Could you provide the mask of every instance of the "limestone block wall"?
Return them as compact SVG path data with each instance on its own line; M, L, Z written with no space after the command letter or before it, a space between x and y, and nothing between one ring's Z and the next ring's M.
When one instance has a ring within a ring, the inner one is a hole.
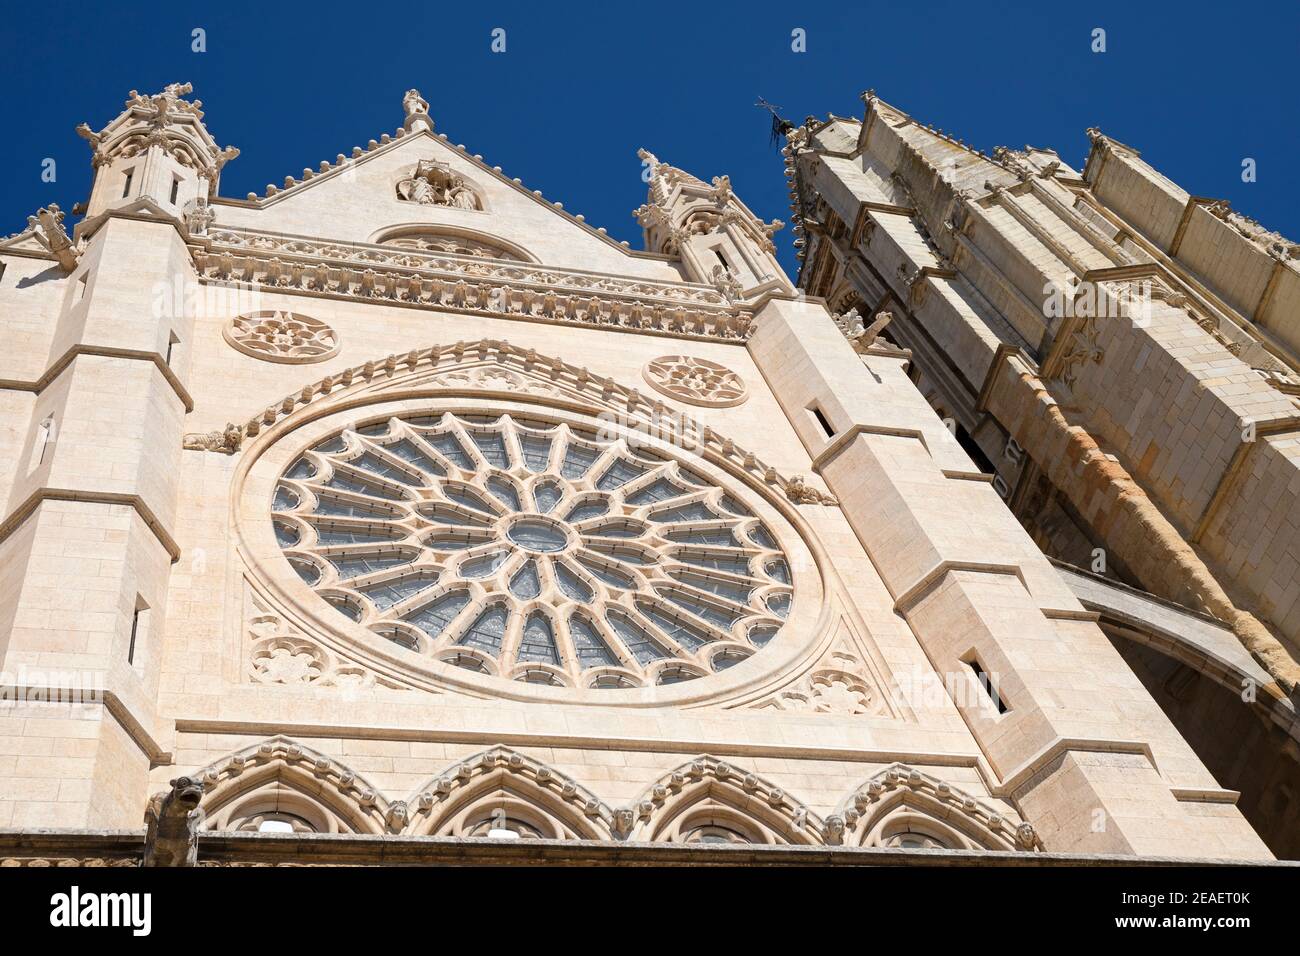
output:
M819 433L813 420L799 427L816 467L845 505L849 520L935 670L943 674L998 673L1004 712L977 690L956 702L972 734L1001 778L1016 780L1017 795L1053 827L1050 840L1077 849L1150 852L1152 824L1188 842L1196 829L1167 785L1199 791L1216 784L1050 567L974 470L949 435L946 442L907 425L927 408L893 361L868 359L868 375L835 326L813 307L772 302L752 343L754 354L767 363L788 417L798 426L812 404L825 403L833 434ZM1237 844L1250 828L1229 819L1219 838L1225 847ZM1162 789L1159 800L1131 800L1131 794ZM1098 815L1111 823L1097 829ZM1088 675L1105 675L1094 685Z

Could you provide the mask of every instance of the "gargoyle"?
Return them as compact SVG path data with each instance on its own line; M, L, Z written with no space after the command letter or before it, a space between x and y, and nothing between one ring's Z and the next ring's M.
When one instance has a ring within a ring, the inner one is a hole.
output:
M147 867L177 867L197 865L197 836L206 814L198 807L203 795L203 787L195 778L181 777L171 781L172 790L156 794L150 799L145 815L147 831L143 865Z

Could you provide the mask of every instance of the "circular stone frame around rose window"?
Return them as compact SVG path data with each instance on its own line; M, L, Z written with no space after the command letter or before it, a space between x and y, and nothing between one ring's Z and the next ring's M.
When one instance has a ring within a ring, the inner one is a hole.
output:
M266 447L249 468L238 516L257 570L296 617L385 666L519 699L579 698L592 703L671 703L733 693L789 663L811 636L822 609L822 587L806 544L782 514L752 488L696 455L556 409L502 402L420 399L355 409L310 421Z

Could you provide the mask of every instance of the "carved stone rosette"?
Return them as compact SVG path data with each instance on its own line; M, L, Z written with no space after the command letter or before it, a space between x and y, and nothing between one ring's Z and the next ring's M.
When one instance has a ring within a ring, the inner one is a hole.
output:
M305 364L323 361L333 357L339 350L339 335L323 321L302 314L276 310L266 310L233 317L223 330L226 341L241 352L266 361L294 364Z
M670 355L659 357L647 363L643 369L643 378L659 392L673 398L694 405L710 407L728 407L742 404L748 396L747 387L743 379L735 372L718 363L686 355Z

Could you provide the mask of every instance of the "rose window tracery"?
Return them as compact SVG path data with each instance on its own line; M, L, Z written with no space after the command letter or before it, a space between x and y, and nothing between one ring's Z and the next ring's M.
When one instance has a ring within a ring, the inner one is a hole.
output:
M777 636L794 602L790 564L770 528L733 494L684 464L618 436L518 415L442 414L396 417L336 433L293 460L278 481L273 502L275 537L293 569L319 596L352 621L409 651L476 672L540 684L616 689L693 680L739 664Z

